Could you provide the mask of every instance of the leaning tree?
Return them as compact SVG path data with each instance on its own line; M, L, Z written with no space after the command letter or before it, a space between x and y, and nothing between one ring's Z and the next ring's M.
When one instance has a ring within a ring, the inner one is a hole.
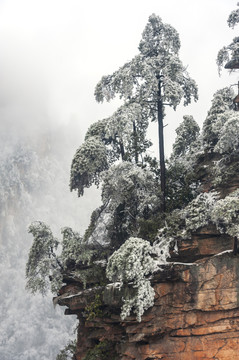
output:
M134 104L140 104L144 110L144 114L152 121L158 121L160 167L161 177L162 205L162 210L165 211L165 171L163 125L164 111L165 104L171 106L175 110L183 98L184 100L184 105L188 105L192 98L196 101L198 98L198 93L195 81L191 79L186 70L179 57L180 41L177 31L170 25L164 24L159 16L152 14L149 18L148 22L143 32L141 40L138 47L139 53L130 61L125 64L112 74L103 77L97 85L95 91L95 97L98 102L109 101L117 95L123 100L125 105Z

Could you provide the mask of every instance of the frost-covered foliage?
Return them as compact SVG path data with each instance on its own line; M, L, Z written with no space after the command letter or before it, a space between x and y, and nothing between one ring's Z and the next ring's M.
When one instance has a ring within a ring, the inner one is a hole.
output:
M112 166L109 170L102 175L103 180L102 189L102 200L104 204L109 203L109 208L112 212L121 205L124 205L124 212L133 219L137 217L143 216L145 210L152 211L158 209L160 204L159 195L157 189L157 183L155 179L154 174L147 169L143 169L129 162L124 162L117 165Z
M55 254L59 243L55 237L54 239L52 232L48 226L41 222L35 222L29 226L29 232L34 236L34 241L30 250L29 255L28 261L26 267L26 271L27 283L26 288L34 294L38 291L45 295L49 287L49 276L52 280L51 285L51 292L56 293L59 288L62 281L61 268L58 260Z
M151 142L146 139L146 134L148 126L148 114L147 110L139 104L131 103L133 104L126 104L120 107L108 120L106 128L106 133L110 139L115 139L115 144L118 144L118 153L120 153L123 160L126 160L138 163L139 157L143 155L147 149L151 146Z
M173 145L173 155L176 156L180 156L184 155L189 152L190 152L192 143L194 143L197 138L199 135L200 129L197 123L192 116L187 116L186 114L183 118L183 121L176 130L176 134L177 134L175 141Z
M223 121L223 125L220 129L218 137L218 141L213 150L222 154L225 153L232 153L239 150L239 116L238 112L232 111L228 112L223 116L225 116L225 120Z
M42 134L33 132L31 138L23 139L16 138L17 143L8 143L7 138L14 139L16 120L12 121L8 119L6 125L7 133L1 132L0 177L0 284L2 298L0 308L0 360L23 360L27 359L44 360L54 359L61 346L72 336L74 317L65 319L61 308L53 309L51 296L49 292L43 297L39 293L33 297L25 289L26 282L25 271L29 249L32 243L32 235L27 233L27 225L35 219L47 219L53 229L63 220L73 226L77 215L72 213L72 209L76 209L74 200L70 202L71 196L67 190L68 172L68 149L65 128L57 129L55 133L48 133ZM59 144L59 136L62 136L61 146L65 148L64 156L60 155L54 146L53 139L56 133ZM63 217L62 208L65 212ZM4 121L2 117L2 126Z
M224 124L227 119L227 115L225 118L225 112L232 109L233 103L234 93L231 88L226 87L217 91L214 95L211 107L209 111L206 119L203 125L203 140L205 148L208 149L213 148L218 140L219 134L221 128Z
M239 9L235 9L237 10L232 11L229 16L227 21L229 26L230 27L234 28L235 25L239 23ZM237 6L239 6L239 3L237 3Z
M227 46L224 46L218 53L217 58L217 62L219 73L219 75L222 69L222 68L230 59L232 63L238 63L239 59L239 37L235 37L232 42L232 43ZM237 10L232 11L228 18L227 22L229 27L234 28L235 25L238 24L239 20L239 9L235 9ZM239 3L237 3L237 6L239 6Z
M85 187L89 187L93 184L99 185L100 179L100 173L108 168L112 164L120 159L138 163L140 159L143 164L143 155L147 149L151 146L151 142L146 139L146 133L148 126L148 120L147 113L141 105L132 103L124 105L114 112L112 116L106 119L101 120L90 126L85 137L85 141L77 151L75 156L72 162L70 186L71 190L78 190L78 196L83 195Z
M219 198L219 194L217 192L201 193L183 209L176 211L168 217L169 225L163 232L164 236L172 239L183 238L190 236L194 232L203 227L214 224L221 233L225 233L231 236L239 236L239 191L237 190L222 199Z
M173 151L167 163L167 208L169 211L177 208L181 208L189 203L198 193L198 189L199 183L195 174L195 168L197 163L197 159L203 152L202 136L200 134L200 128L192 116L185 115L182 122L176 130L177 135L173 147Z
M90 264L91 260L95 253L95 251L91 249L89 249L78 232L73 231L70 227L66 227L61 230L63 236L62 245L62 249L60 257L60 260L65 270L66 270L68 266L73 263L75 267L76 266L81 263L86 264Z
M63 228L61 232L63 237L62 241L57 240L53 235L49 226L42 222L35 222L30 225L29 232L33 235L34 239L32 246L30 250L26 270L27 286L25 287L33 293L40 292L43 296L50 289L53 294L57 294L63 283L63 275L69 270L74 270L79 264L89 265L95 253L94 249L90 249L79 234L68 227ZM82 281L85 285L87 274L82 274ZM57 249L61 246L61 251Z
M137 320L140 321L144 311L153 306L154 300L154 290L150 283L149 275L150 275L159 269L159 265L162 264L162 260L160 263L160 257L161 251L156 247L151 246L149 242L140 238L131 237L109 258L106 271L108 279L114 282L120 282L120 287L127 286L129 291L128 295L123 300L123 304L121 314L121 318L124 320L130 313L132 309L137 316Z
M102 174L102 198L103 206L93 212L90 226L86 232L86 239L88 244L93 244L105 247L109 246L113 244L118 248L127 237L137 234L139 230L139 223L141 219L146 218L160 210L160 192L158 182L153 172L146 168L142 168L130 162L124 161L123 162L113 166Z
M25 206L29 206L29 193L35 193L46 186L51 179L51 175L45 170L50 166L55 167L53 161L47 158L40 160L36 152L31 147L18 143L14 149L14 151L8 154L3 158L0 157L0 211L2 215L4 211L10 210L10 208L25 208ZM18 199L16 203L16 198Z
M90 138L97 138L106 144L110 143L111 141L106 132L107 122L108 124L108 119L101 119L103 120L99 120L92 124L91 124L86 133L85 137L85 141L89 139Z
M229 234L231 236L239 236L239 191L238 189L232 193L225 198L217 201L214 205L211 215L211 220L217 227L220 232Z
M195 231L201 227L205 226L210 222L211 214L214 205L216 201L218 196L217 193L213 193L211 192L209 193L202 193L197 196L183 211L183 215L185 218L185 226L188 232L189 231Z
M150 120L155 120L157 116L156 111L156 104L158 96L158 77L162 75L163 85L163 101L167 102L175 109L184 97L184 105L190 104L192 98L197 99L197 87L194 81L190 78L178 56L180 45L179 35L175 29L171 26L162 22L161 18L154 14L149 17L148 22L143 32L139 47L139 54L135 56L132 60L121 67L111 75L103 76L101 80L97 85L95 91L96 100L99 102L112 100L117 94L122 98L126 104L134 102L142 105L149 110Z
M214 185L225 184L238 173L239 169L238 162L237 160L239 155L239 127L238 123L239 121L239 117L238 112L231 110L225 109L225 111L218 114L219 115L214 114L212 117L214 121L208 126L209 124L204 125L204 139L209 139L209 134L211 134L211 139L214 139L211 142L211 146L209 149L216 154L220 154L220 157L216 158L214 162L211 165L209 171L212 177L212 181ZM208 133L205 131L208 127ZM208 143L205 148L208 149Z
M195 175L194 166L195 168L197 154L194 156L187 156L183 157L171 158L167 170L167 208L169 212L175 209L184 207L186 205L194 198L198 195L198 189L200 184Z
M239 61L239 37L235 37L232 42L232 43L227 46L225 46L218 52L217 59L217 63L219 71L219 73L220 73L223 66L230 60L237 62Z
M96 137L89 137L80 147L77 151L72 161L71 171L70 186L71 191L76 189L78 192L78 196L83 195L85 186L87 188L93 184L98 185L99 183L99 175L104 169L105 171L108 167L106 146Z
M170 25L164 24L159 16L152 14L149 18L145 28L138 48L139 52L135 57L110 75L103 76L100 82L96 85L95 92L95 97L98 102L109 101L118 95L124 102L124 107L133 104L137 104L141 106L148 115L146 121L158 121L159 129L160 174L161 178L162 203L161 208L165 210L165 164L164 153L163 130L163 119L165 102L175 110L183 99L185 106L189 104L192 99L197 100L198 98L197 86L195 82L189 75L179 57L180 42L178 32ZM138 140L135 135L133 141L134 146L135 162L138 163ZM134 110L135 118L137 118L136 112L137 106Z

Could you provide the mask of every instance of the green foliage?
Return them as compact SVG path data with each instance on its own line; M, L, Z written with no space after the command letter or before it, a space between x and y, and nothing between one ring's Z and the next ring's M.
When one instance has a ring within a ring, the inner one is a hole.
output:
M89 350L82 360L107 360L111 359L112 360L116 360L117 358L116 352L115 352L114 348L113 343L106 340L102 341L94 347L95 348Z
M90 321L95 319L97 317L102 317L103 315L102 308L103 302L102 304L101 296L98 294L96 294L95 297L95 299L89 304L85 307L84 311L85 317L86 315L86 320Z
M61 350L59 354L57 355L56 360L73 360L75 359L76 345L76 340L72 341L70 341L65 347L65 348Z
M139 227L138 235L139 237L144 239L150 241L151 243L155 241L155 237L156 238L158 233L158 229L162 228L164 225L164 221L165 219L164 214L160 213L155 213L157 214L152 215L148 218L141 218L138 223Z

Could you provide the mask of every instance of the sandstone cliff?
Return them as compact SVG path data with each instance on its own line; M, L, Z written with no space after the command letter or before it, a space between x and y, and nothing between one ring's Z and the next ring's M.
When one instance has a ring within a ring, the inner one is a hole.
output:
M182 360L199 359L239 359L239 261L232 251L233 243L232 239L220 236L216 231L203 229L200 233L196 234L191 244L179 244L179 254L180 260L184 258L193 262L187 264L173 263L165 267L164 271L156 274L153 280L155 292L155 305L145 313L140 324L133 317L127 318L127 321L122 322L119 315L120 296L117 289L99 287L94 290L80 290L76 282L65 287L62 294L58 299L58 304L68 306L67 314L77 314L79 318L78 340L76 358L78 360L82 359L88 349L106 339L115 343L118 358L124 360L135 359L139 360L160 359L178 359ZM102 313L93 319L87 320L81 315L88 304L94 301L96 293L100 294L102 303ZM215 254L219 248L220 253ZM191 253L191 257L186 255Z
M178 241L178 254L173 253L169 263L162 270L155 274L151 281L155 291L155 304L143 314L142 322L137 322L134 316L130 316L123 322L120 317L120 307L122 303L122 290L118 290L116 286L98 284L84 291L80 279L68 277L64 281L68 284L61 289L61 295L54 300L60 305L67 306L66 314L77 314L79 321L76 360L82 360L90 349L97 348L97 344L106 343L110 350L105 357L99 355L85 358L88 359L105 359L109 358L126 360L147 360L160 359L169 360L216 359L220 360L239 359L239 257L234 249L234 238L228 235L220 233L215 226L211 225L201 228L193 234L191 238ZM203 191L208 190L208 177L203 176L207 181L203 181ZM234 190L237 185L236 179L232 179L230 187ZM220 189L221 197L228 192L224 187Z

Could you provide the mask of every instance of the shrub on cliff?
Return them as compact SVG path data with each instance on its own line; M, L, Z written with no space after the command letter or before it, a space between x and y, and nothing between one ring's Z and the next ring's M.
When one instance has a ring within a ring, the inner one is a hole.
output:
M106 272L108 279L114 282L120 283L120 287L125 286L129 287L127 296L123 298L123 305L121 311L121 318L123 320L130 315L132 309L136 315L139 323L145 310L152 306L154 302L154 290L150 283L150 276L160 268L160 265L165 264L168 257L170 257L169 252L169 242L161 242L156 246L151 246L148 241L138 238L131 237L116 251L111 256L108 261Z
M53 294L57 294L63 283L63 276L66 272L80 264L89 264L95 253L95 251L87 247L78 233L73 231L71 228L63 228L62 231L63 239L60 241L54 237L48 225L42 222L34 222L29 227L29 231L33 236L34 240L29 253L28 261L26 267L26 273L27 283L26 288L33 293L40 292L43 296L50 289ZM87 274L82 275L82 282L86 282Z

